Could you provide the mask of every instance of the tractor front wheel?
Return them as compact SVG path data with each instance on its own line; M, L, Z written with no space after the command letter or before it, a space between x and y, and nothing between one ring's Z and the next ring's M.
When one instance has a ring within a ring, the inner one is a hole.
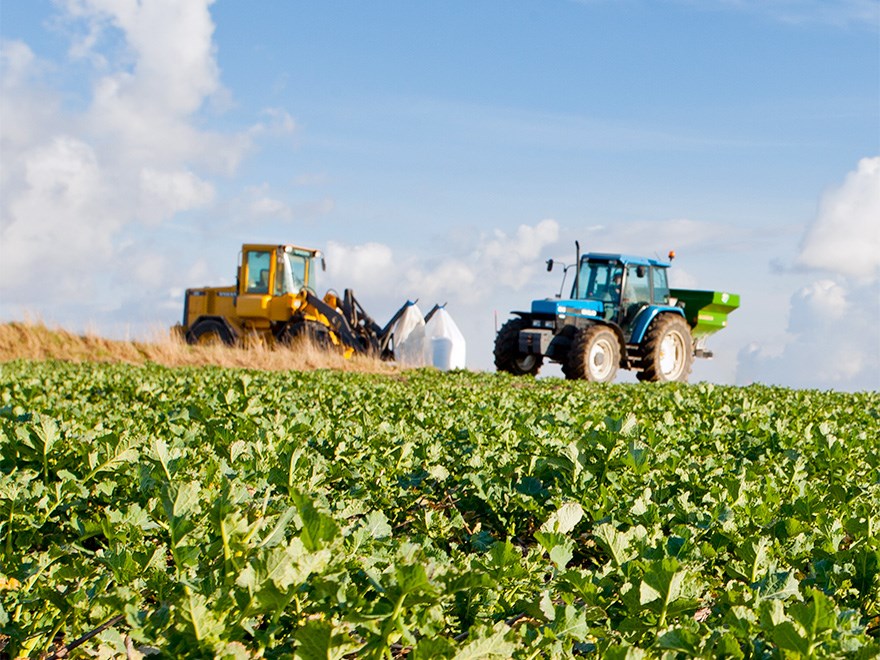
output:
M199 318L185 334L185 339L188 344L195 345L220 345L233 346L236 342L236 337L227 324L217 318Z
M646 333L641 349L643 370L636 377L642 381L667 382L687 382L693 363L693 345L690 329L683 317L673 314L662 314L654 320Z
M496 336L494 350L494 360L497 370L517 375L537 375L543 363L543 356L532 354L523 354L519 352L519 333L525 326L525 322L519 317L508 321L503 325Z
M616 376L620 362L620 345L617 335L610 328L600 325L593 325L582 329L575 335L566 360L563 364L563 371L567 379L580 379L596 382L612 382Z

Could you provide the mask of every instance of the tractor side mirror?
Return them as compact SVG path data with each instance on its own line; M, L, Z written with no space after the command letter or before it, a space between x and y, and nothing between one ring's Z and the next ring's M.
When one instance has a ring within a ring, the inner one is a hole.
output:
M547 268L545 269L549 272L553 270L554 262L552 258L547 260L546 265L547 263Z

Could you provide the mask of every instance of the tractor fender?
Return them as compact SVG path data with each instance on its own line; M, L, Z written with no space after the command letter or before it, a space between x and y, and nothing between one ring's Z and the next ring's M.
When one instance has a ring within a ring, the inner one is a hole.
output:
M668 313L677 314L684 319L684 312L680 307L670 306L660 306L655 305L647 307L640 312L633 325L630 344L641 344L644 338L645 333L650 325L658 315Z

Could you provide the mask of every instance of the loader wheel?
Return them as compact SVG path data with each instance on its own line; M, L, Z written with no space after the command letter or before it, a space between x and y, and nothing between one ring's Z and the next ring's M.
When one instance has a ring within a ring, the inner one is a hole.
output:
M563 371L567 379L581 379L593 382L612 382L616 376L620 362L620 345L617 335L610 328L600 325L593 325L582 329L575 335L566 360L563 366Z
M642 381L667 382L677 381L687 382L693 364L693 347L690 329L685 320L676 314L662 314L653 321L643 340L641 350L643 371L637 374L637 378Z
M522 319L516 318L508 321L502 326L496 337L494 351L495 358L494 362L497 370L517 375L537 375L543 363L543 356L532 354L520 354L519 349L519 333L525 327L525 323Z
M293 321L283 329L278 338L281 343L290 347L297 338L305 337L317 346L326 349L330 348L333 344L329 329L324 325L315 321L307 320Z
M215 345L220 345L233 346L236 342L236 338L227 325L218 319L214 318L203 318L196 321L190 329L186 332L185 338L188 344L208 346Z

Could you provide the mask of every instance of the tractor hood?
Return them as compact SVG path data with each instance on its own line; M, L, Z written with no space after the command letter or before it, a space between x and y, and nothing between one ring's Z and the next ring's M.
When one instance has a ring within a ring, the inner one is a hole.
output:
M605 307L603 301L578 299L563 299L553 298L551 299L542 299L533 301L531 311L534 314L549 314L555 316L572 316L603 317Z

